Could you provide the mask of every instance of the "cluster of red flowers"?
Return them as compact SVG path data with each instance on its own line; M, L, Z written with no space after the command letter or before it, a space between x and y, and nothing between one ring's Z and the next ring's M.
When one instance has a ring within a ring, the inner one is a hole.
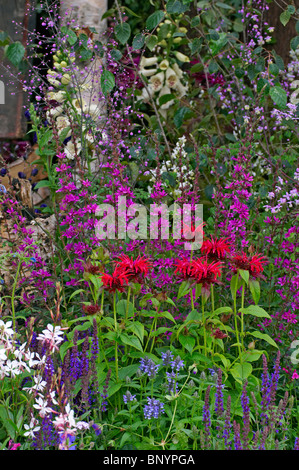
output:
M141 256L139 256L134 260L126 255L122 255L117 262L114 271L111 275L107 273L101 273L102 275L101 279L103 283L104 288L110 292L115 292L117 289L119 292L123 292L127 286L129 282L140 283L142 282L143 278L147 276L152 265L149 259Z
M262 276L264 265L267 261L265 257L260 254L252 254L248 255L243 252L230 255L231 245L227 238L215 238L211 237L203 241L201 252L206 255L192 261L185 259L181 260L177 260L175 274L179 274L181 280L188 281L192 283L201 283L205 288L209 288L211 284L216 283L221 276L224 259L229 259L230 263L230 267L233 272L237 272L238 268L249 271L250 276L256 278Z

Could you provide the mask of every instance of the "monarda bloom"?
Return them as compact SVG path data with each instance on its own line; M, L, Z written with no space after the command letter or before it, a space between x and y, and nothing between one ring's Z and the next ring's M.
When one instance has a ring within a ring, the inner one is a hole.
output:
M186 259L181 259L183 260L177 260L175 264L176 267L175 274L179 274L180 279L184 281L190 281L190 280L194 281L194 279L191 268L192 267L192 263L190 263L190 261Z
M230 251L231 245L227 238L219 238L219 239L211 237L208 239L204 240L204 241L201 248L201 252L206 255L209 258L221 260L225 259L226 255L231 252Z
M220 261L217 261L209 263L205 258L200 258L193 261L192 264L191 272L193 276L196 280L196 282L202 284L204 288L209 288L211 284L217 283L217 278L221 278L221 269L223 265Z
M241 253L238 253L231 257L230 261L232 266L233 271L236 272L238 269L247 270L251 276L255 278L258 277L262 277L262 273L264 268L263 264L267 263L267 259L263 255L259 254L255 254L249 255L242 251Z
M125 271L128 278L130 282L136 282L140 283L143 277L147 277L148 273L152 266L151 261L147 258L142 256L138 256L135 260L126 255L122 255L118 258L121 260L117 262L117 269L122 270L120 271Z
M101 306L97 304L93 305L91 304L89 305L85 305L83 306L83 310L86 315L95 315L97 313L101 311Z
M124 291L127 286L127 284L129 281L129 276L128 278L129 273L125 270L123 269L119 269L119 267L116 267L112 275L111 275L107 273L102 273L102 275L101 279L103 283L103 288L111 293L113 293L117 291L122 292Z

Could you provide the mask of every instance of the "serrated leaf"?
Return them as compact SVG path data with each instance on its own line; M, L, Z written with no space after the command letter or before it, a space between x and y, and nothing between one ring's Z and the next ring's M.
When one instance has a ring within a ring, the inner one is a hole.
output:
M132 47L133 50L138 50L142 48L144 46L145 42L145 38L144 34L140 33L133 38Z
M155 29L164 18L165 14L162 10L157 10L147 18L146 23L146 27L148 30L152 30Z
M21 42L17 41L5 47L5 55L10 62L16 67L20 64L23 58L25 53L25 49Z
M101 78L101 86L104 96L107 96L113 89L115 85L115 78L113 74L109 71L105 69L102 73Z
M270 96L275 104L279 107L281 108L285 108L287 103L287 94L285 90L282 87L278 86L274 86L270 88L270 93L269 91Z
M195 338L192 336L179 335L179 341L184 348L191 354L195 345Z
M115 30L115 35L118 41L123 45L129 40L131 33L131 28L129 24L127 23L121 23L116 26L114 32Z
M290 11L287 10L283 11L280 15L280 20L284 27L285 26L286 26L289 21L291 17L291 15Z

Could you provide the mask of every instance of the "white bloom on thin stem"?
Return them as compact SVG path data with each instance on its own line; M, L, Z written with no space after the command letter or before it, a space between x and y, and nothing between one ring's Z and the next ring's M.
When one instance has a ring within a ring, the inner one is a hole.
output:
M172 68L168 68L166 72L166 85L170 88L175 88L176 85L179 80L177 75L173 69Z
M142 68L144 69L140 69L139 74L144 76L147 77L154 75L157 71L156 69L146 69Z
M64 339L60 336L63 335L63 331L60 326L55 326L54 328L52 324L47 324L47 329L42 331L42 333L37 336L37 340L42 342L48 346L50 353L52 353L56 350L58 350L58 346L63 340Z
M162 89L164 82L165 75L164 72L160 72L150 77L149 81L154 91L155 92L159 91Z
M139 66L141 68L143 68L157 64L158 60L158 57L154 56L149 58L143 57L141 58Z
M69 119L65 116L59 116L56 118L56 122L58 133L58 135L60 135L64 129L70 127L70 123ZM71 128L70 129L65 137L66 138L70 136L72 131Z
M47 402L42 396L38 396L36 399L36 403L32 406L36 409L39 410L39 416L43 418L48 414L52 412L53 410L49 407Z

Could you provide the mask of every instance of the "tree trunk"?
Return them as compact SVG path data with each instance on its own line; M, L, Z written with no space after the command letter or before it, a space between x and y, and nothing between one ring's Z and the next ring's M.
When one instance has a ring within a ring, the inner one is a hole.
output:
M293 4L298 10L299 6L299 0L294 0L289 2L285 2L282 0L273 0L269 5L269 10L265 14L265 21L268 23L269 27L273 27L275 28L273 36L276 41L275 46L271 45L270 48L275 50L278 55L281 56L286 66L290 59L289 53L290 49L290 42L293 37L298 36L295 28L296 20L292 17L285 27L281 22L280 17L281 13L286 9L287 4Z

